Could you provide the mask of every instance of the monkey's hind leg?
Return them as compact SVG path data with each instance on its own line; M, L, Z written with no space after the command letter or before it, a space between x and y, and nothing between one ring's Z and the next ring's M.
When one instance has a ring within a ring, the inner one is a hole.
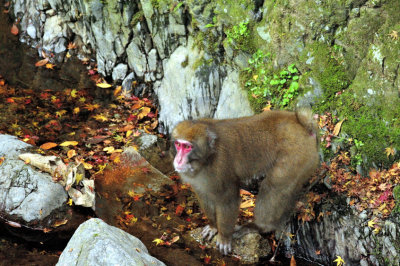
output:
M266 178L261 182L254 212L255 220L254 224L259 229L260 233L267 233L279 229L283 229L284 225L295 205L295 201L302 186L301 182L297 182L297 180L302 180L302 172L293 174L288 172L292 169L276 167L272 172L270 178Z

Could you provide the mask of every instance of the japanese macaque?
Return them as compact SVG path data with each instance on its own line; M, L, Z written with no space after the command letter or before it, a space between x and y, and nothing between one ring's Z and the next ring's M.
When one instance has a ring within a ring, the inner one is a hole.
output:
M240 229L256 230L263 234L281 228L295 204L295 200L319 164L318 143L318 129L310 110L302 109L295 112L283 111L268 111L254 116L235 119L216 120L210 119L203 119L191 121L183 121L176 126L172 133L172 140L174 144L176 153L173 164L183 181L191 185L199 200L201 206L209 220L209 225L202 230L202 237L209 240L217 233L217 248L225 255L231 252L231 242L235 229L235 224L239 211L240 197L239 192L241 188L251 191L258 190L255 209L255 221Z

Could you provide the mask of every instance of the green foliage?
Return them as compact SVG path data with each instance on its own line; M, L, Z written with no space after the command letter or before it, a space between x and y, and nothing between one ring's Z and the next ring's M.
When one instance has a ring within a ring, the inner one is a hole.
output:
M248 89L251 94L257 103L256 109L259 109L269 101L270 103L279 108L287 108L292 101L299 95L299 85L298 80L300 74L294 63L288 66L288 67L274 74L274 71L268 70L267 65L268 55L266 55L260 50L259 50L253 54L251 59L249 59L249 67L245 69L248 78L244 84L246 89Z
M237 25L233 25L230 29L226 30L226 37L225 41L229 44L233 45L236 49L242 49L247 50L245 46L248 41L248 37L250 36L250 31L248 26L249 22L243 21Z
M400 211L400 185L396 185L398 186L394 187L393 192L393 196L395 200L396 204L392 212L394 213L398 213L399 215Z

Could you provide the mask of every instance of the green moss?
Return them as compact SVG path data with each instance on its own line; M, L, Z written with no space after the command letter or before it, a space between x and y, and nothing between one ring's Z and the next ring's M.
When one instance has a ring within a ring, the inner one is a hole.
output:
M316 112L322 113L336 109L336 104L335 98L337 94L348 87L350 83L349 77L345 70L344 66L340 64L334 55L333 48L325 44L316 42L308 47L301 59L303 61L312 60L310 67L312 72L311 74L320 85L323 91L324 99L314 107Z
M131 26L134 26L139 22L145 19L143 10L141 10L139 11L133 15L130 23Z
M184 68L188 65L189 59L187 55L186 55L185 59L181 64L182 67Z
M395 207L392 212L394 213L398 213L399 215L400 211L400 185L397 185L393 190L393 194L395 201L396 204Z

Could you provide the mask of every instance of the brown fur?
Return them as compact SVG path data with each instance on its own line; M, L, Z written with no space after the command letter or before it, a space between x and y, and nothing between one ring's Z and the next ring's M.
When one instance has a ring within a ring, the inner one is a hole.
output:
M183 139L191 142L194 146L193 152L200 154L201 160L196 160L189 162L193 168L192 172L181 173L182 180L191 184L209 220L212 227L217 228L219 242L225 244L230 243L238 213L240 199L239 192L240 188L249 189L255 184L259 191L256 202L255 213L255 227L264 232L276 230L283 224L289 212L293 209L296 197L319 164L318 147L318 130L309 110L298 110L297 112L279 111L268 111L258 115L243 118L220 120L205 119L194 121L184 121L177 125L172 134L173 139Z

